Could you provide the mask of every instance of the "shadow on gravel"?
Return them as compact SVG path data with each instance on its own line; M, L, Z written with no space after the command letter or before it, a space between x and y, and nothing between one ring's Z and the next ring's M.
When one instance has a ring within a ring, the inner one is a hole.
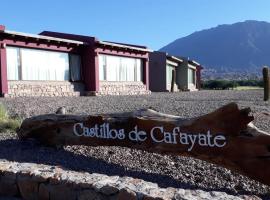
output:
M57 166L61 167L64 169L78 171L82 171L90 173L96 173L105 174L110 176L114 175L121 176L127 176L142 179L150 182L157 183L159 186L164 188L171 187L187 189L201 189L205 191L209 191L213 190L225 192L229 194L250 194L246 191L240 192L242 191L234 191L227 188L213 188L209 189L205 188L201 188L192 184L185 183L166 175L157 174L140 171L135 171L113 163L106 162L103 160L76 154L77 153L70 152L64 149L57 150L53 148L40 145L35 141L31 140L21 141L17 139L8 139L6 140L0 140L0 159L11 161L19 162L23 162L43 164Z

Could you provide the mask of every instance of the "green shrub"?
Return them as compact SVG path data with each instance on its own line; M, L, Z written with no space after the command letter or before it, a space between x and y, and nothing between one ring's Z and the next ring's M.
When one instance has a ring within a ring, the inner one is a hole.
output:
M15 118L10 118L4 105L0 103L0 132L10 131L14 132L19 128L21 124L21 120L16 118L14 119Z
M230 89L236 88L238 85L239 84L235 81L223 80L211 80L203 82L203 88L208 89L217 89L221 90Z
M6 109L4 105L2 104L0 104L0 120L4 120L8 118L7 110Z
M230 80L207 80L202 83L202 87L205 89L217 89L222 90L229 89L233 89L239 86L247 86L258 87L262 87L263 83L263 81L261 80L236 80L238 81Z

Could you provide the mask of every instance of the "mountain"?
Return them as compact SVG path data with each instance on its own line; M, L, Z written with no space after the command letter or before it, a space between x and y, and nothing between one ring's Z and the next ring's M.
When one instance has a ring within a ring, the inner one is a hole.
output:
M179 55L184 57L188 57L197 61L203 65L207 69L212 69L220 71L247 71L254 72L260 70L263 65L270 65L270 23L259 21L250 20L246 21L228 25L220 25L216 27L192 33L192 34L182 38L180 38L160 49L161 50L173 55Z

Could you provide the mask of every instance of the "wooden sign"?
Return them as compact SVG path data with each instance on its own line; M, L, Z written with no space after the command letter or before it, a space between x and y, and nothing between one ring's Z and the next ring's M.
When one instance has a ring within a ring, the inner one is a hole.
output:
M250 114L250 108L239 110L235 103L231 103L209 114L200 117L189 119L183 119L177 116L164 114L148 109L143 109L135 112L94 116L63 115L55 114L42 115L29 118L24 120L18 132L18 136L22 139L31 138L35 138L46 145L57 146L67 145L114 146L122 146L145 150L152 152L188 156L197 158L217 164L246 175L263 183L270 185L270 151L270 135L264 132L259 130L251 123L254 119Z

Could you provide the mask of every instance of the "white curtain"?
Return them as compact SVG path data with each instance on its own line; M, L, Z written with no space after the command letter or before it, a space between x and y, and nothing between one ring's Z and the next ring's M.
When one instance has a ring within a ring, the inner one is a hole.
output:
M19 48L9 47L6 48L7 52L7 79L10 80L18 80L19 78Z
M120 58L120 62L119 73L119 81L123 81L127 80L127 75L128 73L127 68L128 64L124 61L126 60L122 58Z
M99 79L101 80L114 81L142 81L142 61L141 59L137 59L118 56L103 55L99 55Z
M120 61L119 57L113 56L106 56L106 63L107 77L107 81L119 81L119 75Z
M188 83L191 84L195 84L195 70L188 68Z
M166 72L167 76L166 74L167 80L167 84L171 84L172 78L172 72L174 69L174 67L170 65L167 65L166 68Z
M81 57L78 55L74 54L70 54L69 58L70 60L70 70L71 80L73 81L77 81L81 80Z
M102 55L99 55L99 80L103 81L106 80L106 69L105 71L106 63L106 57Z
M52 52L48 51L39 50L25 49L21 49L22 71L22 80L55 80L60 81L69 80L69 58L67 53Z
M135 81L142 81L143 74L142 65L142 60L140 59L136 59L136 68L135 66L136 71L135 69L136 73L134 74L136 74L136 78Z

